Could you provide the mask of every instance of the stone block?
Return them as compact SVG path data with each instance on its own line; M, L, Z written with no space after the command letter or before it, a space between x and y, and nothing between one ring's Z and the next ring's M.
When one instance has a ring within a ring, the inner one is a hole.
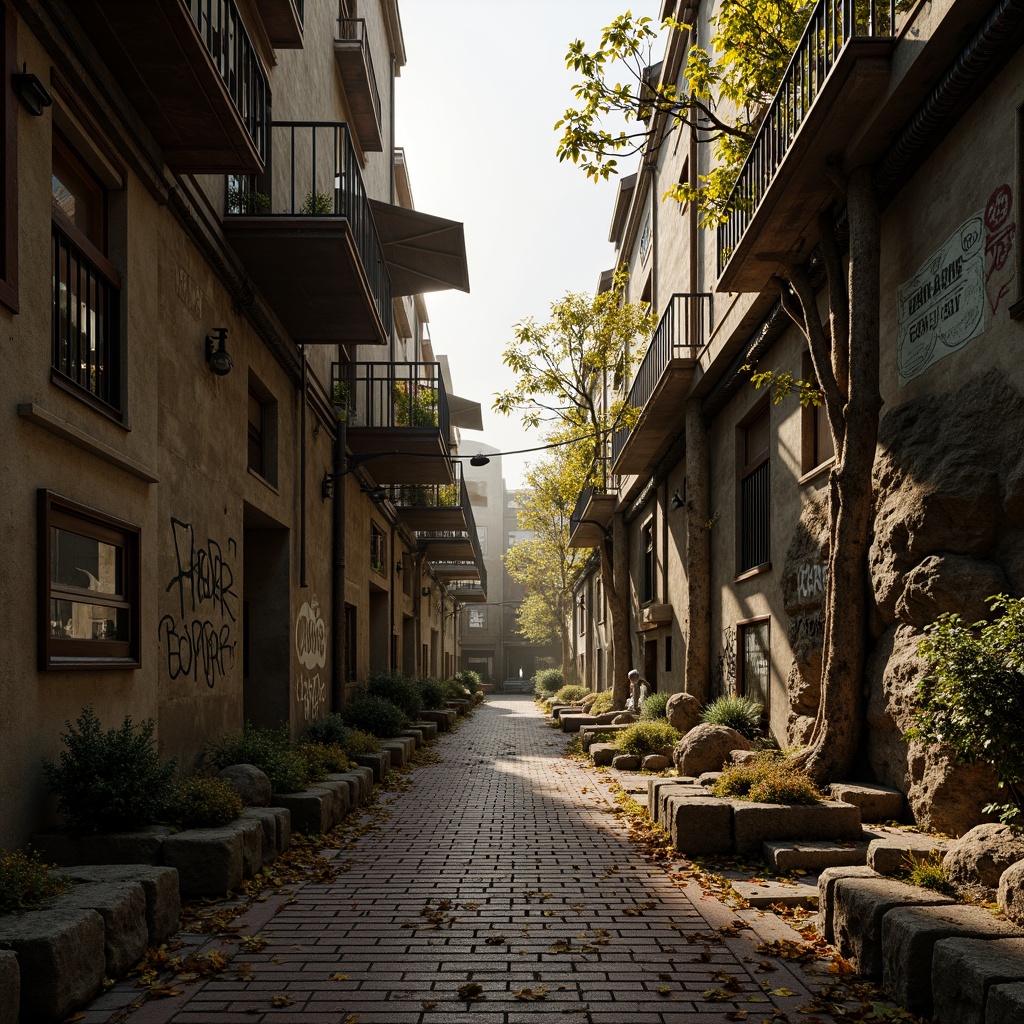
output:
M734 852L741 854L759 853L765 841L790 839L813 840L857 840L861 836L860 810L853 805L834 802L802 805L763 804L733 800L733 827Z
M586 752L592 743L597 742L597 737L603 735L613 735L627 728L627 725L611 725L589 726L585 725L580 728L579 733L581 744Z
M649 812L653 820L658 821L660 813L658 806L660 796L667 788L689 783L687 780L679 778L663 778L649 779L647 786Z
M335 795L332 791L314 786L300 793L288 794L275 794L275 803L289 811L291 828L295 831L307 835L321 834L330 830L334 811Z
M213 829L190 829L168 837L163 844L165 865L178 869L180 890L186 896L221 897L237 889L243 880L243 847L242 832L226 827Z
M931 978L933 952L936 941L957 936L980 939L1014 936L1024 938L1024 933L1010 923L999 919L986 909L977 906L954 905L922 907L897 907L885 914L882 923L882 983L887 995L914 1014L931 1017L933 1008Z
M331 793L333 798L330 813L330 828L334 827L342 821L347 814L351 806L351 790L347 781L328 778L316 784L315 788L326 790Z
M155 825L134 831L83 836L74 836L69 833L61 832L33 836L32 845L43 861L66 866L78 864L160 864L162 860L162 842L172 831L169 827Z
M666 812L663 824L669 832L673 846L680 852L689 855L719 853L729 853L732 849L732 823L733 809L730 802L711 797L683 797L670 795L667 799Z
M613 760L619 753L617 746L611 743L595 743L591 745L589 752L595 766L610 766Z
M994 987L1024 981L1024 939L998 939L946 938L935 943L932 959L932 992L935 1020L944 1024L988 1024L986 1017L987 997Z
M393 737L385 740L381 740L381 749L389 752L391 756L391 767L400 767L406 764L413 753L411 740Z
M560 716L559 720L562 731L568 733L578 733L583 726L591 726L596 724L595 716L582 713L564 713Z
M77 885L71 891L56 898L51 907L55 911L90 910L98 912L104 922L104 943L105 973L107 977L118 978L124 975L142 958L148 943L148 929L146 917L146 900L141 884L134 882L98 882Z
M278 840L277 836L278 820L277 808L261 807L249 807L244 809L241 816L243 820L255 821L260 824L261 834L261 855L263 864L269 864L276 858L278 851Z
M671 757L661 754L656 753L645 756L642 760L642 770L657 772L664 771L672 767L673 763Z
M437 726L439 732L448 732L452 727L456 717L456 712L451 709L429 709L422 712L422 719L429 722L434 722Z
M1024 982L991 986L986 1000L984 1024L1020 1024L1024 1019Z
M865 865L870 838L865 838L858 842L852 841L771 841L763 843L762 850L766 862L777 871L784 872L799 870L817 873L826 868L861 865Z
M378 784L382 783L390 769L391 763L389 751L383 750L378 752L360 755L356 757L357 764L364 767L369 767L372 772L374 783Z
M100 990L105 967L103 918L93 909L48 909L17 916L0 917L0 949L12 950L17 956L20 979L20 1017L25 1022L40 1019L63 1020L89 1002Z
M373 798L374 775L371 768L364 766L353 766L345 775L357 779L358 795L357 801L358 805L365 805L371 802Z
M180 926L181 903L178 871L172 867L141 865L111 865L77 866L65 872L72 881L88 883L109 882L133 882L141 885L145 899L148 936L148 946L158 946L177 932ZM265 813L266 809L259 808L258 813Z
M277 852L282 853L290 847L291 823L291 816L290 811L286 808L278 806L267 808L274 812L277 819Z
M264 836L262 824L258 821L243 816L223 827L239 835L242 843L243 873L243 878L252 878L262 869L263 863L262 853Z
M873 840L869 845L867 863L878 874L890 875L904 871L911 854L917 858L928 857L934 850L941 854L947 845L946 841L918 833L907 832L894 835L889 835Z
M842 878L879 878L871 868L865 865L826 868L818 876L818 929L824 939L831 944L835 943L834 931L835 883Z
M881 980L883 960L882 953L882 922L885 915L896 907L906 906L951 905L951 900L931 891L886 878L867 878L845 877L835 881L833 920L834 943L842 956L849 960L859 973L875 981Z
M463 699L455 699L447 701L447 706L452 709L460 716L464 716L468 713L472 706L472 701Z
M16 953L9 950L0 950L0 1024L18 1024L18 1011L20 1000L20 975Z
M415 749L419 749L425 745L425 738L422 732L414 727L411 727L401 732L400 737L408 737L413 739L415 744Z
M362 789L361 780L353 773L333 773L328 776L328 781L344 784L348 789L348 810L358 807L362 802Z
M839 801L854 804L860 808L862 821L871 822L897 821L902 819L905 806L905 799L900 791L892 788L875 784L841 782L831 784L830 790L832 798Z
M612 759L611 766L615 769L621 771L638 771L641 766L641 760L640 756L617 753Z
M657 792L657 820L662 823L669 821L669 800L686 798L693 799L713 799L705 788L695 784L660 789Z
M719 771L708 771L700 774L697 778L698 784L706 788L712 787L718 780L722 773Z
M423 734L425 742L430 742L437 738L438 726L436 722L424 720L413 722L412 727L419 730Z

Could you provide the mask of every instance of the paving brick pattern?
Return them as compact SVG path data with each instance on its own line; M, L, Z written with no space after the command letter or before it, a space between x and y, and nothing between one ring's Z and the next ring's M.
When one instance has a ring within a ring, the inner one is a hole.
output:
M362 837L354 849L334 854L342 872L332 885L305 885L284 905L263 904L248 915L245 926L268 940L265 950L235 957L252 965L248 981L230 973L186 985L183 996L150 1001L133 1013L124 1013L130 982L120 983L85 1014L85 1024L126 1021L130 1024L356 1024L517 1024L523 1022L634 1024L724 1022L729 1012L746 1009L750 1022L772 1018L775 1008L792 1013L808 991L784 962L772 974L757 973L756 935L747 929L722 938L716 929L736 921L736 914L692 884L682 890L628 842L598 775L562 757L566 739L541 718L529 697L494 697L455 733L441 737L434 746L442 760L416 770L410 789L392 798L390 818L379 831ZM471 984L480 986L480 1000L460 999L459 988ZM704 997L715 989L729 991L726 1003ZM765 981L792 994L764 994ZM274 1008L274 996L285 996L291 1004Z

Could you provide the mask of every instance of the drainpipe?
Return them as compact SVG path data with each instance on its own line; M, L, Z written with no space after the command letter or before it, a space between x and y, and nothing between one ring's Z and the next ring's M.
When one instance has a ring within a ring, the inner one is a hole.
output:
M306 412L308 389L308 365L304 345L300 345L301 363L301 392L302 398L300 416L300 538L300 588L308 588L306 559L307 549L307 447Z
M345 534L346 490L347 478L342 475L345 468L345 454L347 439L347 416L339 421L333 447L332 470L334 477L332 511L332 558L331 591L333 625L332 666L332 708L339 712L345 704L345 673L344 669L346 645L345 591L345 573L346 553Z
M388 555L390 564L389 579L389 602L390 606L389 643L389 669L393 672L397 671L397 652L395 640L396 588L398 577L396 569L397 561L395 557L396 547L395 541L396 533L393 523L390 529L390 538Z

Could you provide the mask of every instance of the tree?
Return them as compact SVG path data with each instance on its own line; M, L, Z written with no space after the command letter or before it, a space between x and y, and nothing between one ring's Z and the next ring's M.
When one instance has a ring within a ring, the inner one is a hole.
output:
M569 683L575 678L569 629L570 595L586 560L587 550L569 547L569 520L577 497L590 471L589 445L577 443L554 448L527 471L517 521L520 529L533 531L533 537L516 542L505 554L505 566L511 578L525 587L526 595L518 610L517 621L520 633L533 643L549 643L557 639L561 645L564 678Z
M832 168L833 204L819 216L820 251L827 301L826 316L819 311L816 286L804 262L787 267L777 281L782 304L807 339L816 381L799 390L821 392L837 456L829 478L830 567L825 591L822 693L812 737L799 758L819 783L843 775L853 763L862 724L862 679L867 643L867 556L871 518L871 479L881 402L878 383L879 215L869 167L859 167L846 176ZM647 80L642 56L655 36L646 19L634 20L627 12L604 30L600 50L588 54L579 40L570 47L566 64L584 75L574 92L582 107L569 111L555 128L563 128L558 157L580 162L590 178L606 177L617 170L613 153L652 151L680 125L690 125L698 141L714 144L714 169L694 187L681 183L665 195L695 205L705 228L722 220L727 213L732 186L814 4L792 0L723 1L713 21L712 55L691 46L684 69L689 95L677 96L673 85ZM600 129L601 118L614 110L645 129L615 134ZM849 248L845 260L835 235L836 214L845 207L849 229ZM608 72L617 61L629 69L638 87L609 84ZM697 420L688 414L688 461L690 454L690 428ZM686 31L687 27L669 20L671 31Z
M515 339L505 350L502 360L516 373L516 386L495 396L494 409L507 415L521 411L525 425L532 428L544 423L558 428L560 438L578 436L577 451L585 453L587 471L571 497L574 502L583 486L603 483L611 435L617 428L635 425L637 411L616 393L641 355L657 323L645 303L624 303L623 298L629 275L619 269L609 290L595 296L571 292L551 305L551 319L543 325L528 317L514 327ZM612 644L611 666L616 705L625 705L628 685L626 675L629 667L628 584L622 565L613 565L612 534L607 534L601 547L602 577L608 601ZM616 514L621 532L621 514ZM562 666L568 674L572 666Z

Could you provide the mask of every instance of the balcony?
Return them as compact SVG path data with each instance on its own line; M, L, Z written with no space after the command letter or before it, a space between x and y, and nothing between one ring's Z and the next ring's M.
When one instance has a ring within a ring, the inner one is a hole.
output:
M475 526L460 462L453 464L455 482L438 484L415 484L393 485L386 488L388 499L405 525L417 533L417 539L438 537L443 538L462 537L470 525L475 531ZM468 555L456 554L451 557L473 557L473 550L470 545Z
M386 344L391 331L392 299L389 275L347 124L338 122L274 122L271 133L271 157L266 175L228 176L223 230L253 279L295 342L307 344Z
M449 596L462 604L475 603L487 603L486 582L462 581L452 581L447 588Z
M422 485L454 485L456 480L448 445L450 422L446 393L439 363L361 362L332 365L332 391L339 413L347 416L347 444L356 459L366 460L369 473L379 484ZM451 500L455 493L438 491L430 496L430 500ZM433 507L437 516L445 506L439 504Z
M618 502L618 489L610 481L607 459L601 459L597 482L584 488L581 492L570 518L569 546L583 548L596 547L602 543L606 535L606 531Z
M304 0L256 0L256 6L271 44L277 49L297 49L303 47Z
M673 295L660 321L633 381L628 396L628 404L641 412L634 428L621 428L614 433L612 445L612 471L618 475L642 473L652 468L665 452L673 439L683 428L683 403L689 391L698 355L710 336L712 312L712 295L704 293L678 293Z
M338 18L338 35L334 43L334 55L341 77L351 118L351 124L362 150L378 152L384 150L384 134L382 130L381 102L368 42L365 19Z
M482 580L485 575L485 570L482 563L466 560L446 561L432 562L431 567L433 572L442 582Z
M167 164L178 173L259 173L266 162L268 81L234 0L152 0L142 3L119 0L80 0L73 5L74 15L161 148Z
M751 292L764 290L781 265L804 261L817 242L816 217L832 201L834 190L827 175L827 163L841 153L888 83L896 20L895 0L864 0L855 4L842 0L819 0L756 136L727 204L729 215L717 232L719 291Z

